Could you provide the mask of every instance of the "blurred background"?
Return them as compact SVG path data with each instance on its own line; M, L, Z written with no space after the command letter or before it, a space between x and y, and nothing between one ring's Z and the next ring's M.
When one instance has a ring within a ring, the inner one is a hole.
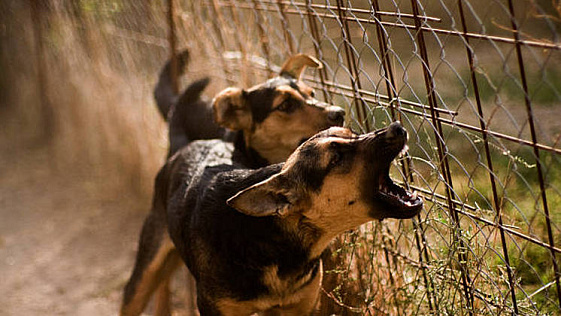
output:
M169 51L166 45L164 4L134 4L128 1L0 1L0 186L0 315L117 315L122 288L131 271L142 221L150 205L153 177L164 160L167 149L166 127L154 104L152 92L160 67L166 59Z
M132 268L139 231L149 207L154 175L164 162L167 149L167 126L157 111L152 93L161 66L176 52L188 47L192 57L184 78L179 78L180 88L195 79L210 75L212 82L206 92L209 97L229 85L248 87L272 76L287 57L298 52L314 55L325 64L323 70L309 70L305 78L320 99L345 107L348 113L346 125L361 131L376 130L399 118L410 133L409 153L392 167L393 178L423 193L426 207L414 221L389 221L370 223L336 240L338 250L329 257L322 304L325 315L503 315L558 315L561 311L560 261L561 245L561 124L561 2L557 0L360 1L204 0L135 1L115 0L4 0L0 2L0 286L0 315L116 315L122 290ZM177 315L191 315L181 274L174 283L174 305Z

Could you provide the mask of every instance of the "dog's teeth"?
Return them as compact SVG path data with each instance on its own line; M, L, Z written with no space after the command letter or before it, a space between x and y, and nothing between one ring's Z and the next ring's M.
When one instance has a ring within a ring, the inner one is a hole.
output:
M401 151L400 152L399 156L403 156L407 153L409 149L408 145L405 145Z
M387 186L383 183L380 183L379 186L379 191L386 193L391 194L391 192Z
M416 191L414 191L411 195L411 199L416 200L418 196L418 192Z

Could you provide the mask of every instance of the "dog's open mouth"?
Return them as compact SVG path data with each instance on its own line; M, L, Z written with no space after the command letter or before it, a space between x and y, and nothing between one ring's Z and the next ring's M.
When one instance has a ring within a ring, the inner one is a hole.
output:
M399 218L409 218L419 214L423 204L423 199L419 196L417 192L411 192L406 190L400 186L396 185L389 176L389 167L388 170L380 176L378 186L378 198L386 204L388 208L388 217Z
M381 177L379 184L379 193L388 198L400 204L404 207L409 208L413 208L417 207L422 206L422 199L419 197L417 192L410 192L399 186L394 183L388 175L386 175Z
M382 150L390 159L386 160L387 166L383 167L379 170L377 191L375 195L378 201L384 204L385 212L384 217L399 218L401 219L410 218L416 215L421 211L423 204L423 199L419 196L417 192L411 192L393 182L389 175L391 161L399 155L404 155L408 149L406 142L408 137L406 131L399 122L394 122L375 137L383 137L386 143L382 146ZM380 150L376 153L380 156Z

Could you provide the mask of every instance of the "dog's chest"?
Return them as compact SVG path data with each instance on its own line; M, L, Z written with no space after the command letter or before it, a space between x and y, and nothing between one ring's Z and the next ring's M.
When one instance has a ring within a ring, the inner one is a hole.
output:
M262 280L264 284L269 290L270 295L274 297L284 298L288 298L292 296L311 282L317 274L316 266L310 270L300 274L293 274L285 276L279 274L278 266L274 266L270 266L264 269Z
M217 304L220 310L229 311L239 311L239 314L252 313L274 309L280 309L293 307L301 304L314 306L317 299L317 296L321 287L322 269L320 261L316 269L309 272L304 275L292 276L280 276L278 272L278 266L272 266L268 267L264 270L263 279L263 283L265 283L269 290L267 294L263 295L258 298L246 301L240 301L230 298L218 299Z

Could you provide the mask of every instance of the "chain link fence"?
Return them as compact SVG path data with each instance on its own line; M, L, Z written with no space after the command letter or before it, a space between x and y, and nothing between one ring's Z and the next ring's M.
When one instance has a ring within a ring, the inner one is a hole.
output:
M110 0L96 1L75 1L49 0L40 8L30 6L35 27L35 48L40 56L35 73L47 72L53 62L68 64L54 52L73 57L77 70L81 60L106 66L100 72L118 72L119 78L154 79L138 86L144 98L142 109L155 106L147 102L160 65L174 51L190 48L193 58L186 73L186 82L205 76L212 76L211 94L231 85L249 87L274 74L287 56L300 52L316 56L326 66L319 70L309 70L305 79L323 100L347 108L347 126L364 133L399 119L410 132L409 151L392 169L393 178L422 193L426 201L424 211L415 220L373 222L336 240L337 249L327 259L322 304L325 314L402 315L560 315L561 293L559 258L561 238L561 53L561 3L557 0L354 1L334 0L316 1L246 0L176 0L154 3ZM130 106L123 110L111 110L120 119L138 113L157 116L156 110L138 110ZM139 120L156 134L153 121L143 118ZM53 78L43 74L41 81L49 82ZM65 18L56 25L53 16ZM72 39L52 34L72 34ZM137 142L145 136L135 135Z
M409 153L394 167L394 177L423 194L427 202L424 212L413 221L372 223L337 240L340 249L331 255L324 290L323 307L331 312L377 315L442 314L478 315L483 314L556 314L561 312L558 256L561 233L559 225L561 148L558 143L561 136L557 117L561 114L561 46L559 39L561 4L557 1L486 1L470 0L448 1L204 1L197 4L178 1L176 6L179 41L209 59L227 84L249 86L270 75L287 56L299 52L312 53L324 62L325 67L306 79L319 90L326 101L345 106L349 115L347 125L363 132L382 127L394 120L401 120L410 132Z

